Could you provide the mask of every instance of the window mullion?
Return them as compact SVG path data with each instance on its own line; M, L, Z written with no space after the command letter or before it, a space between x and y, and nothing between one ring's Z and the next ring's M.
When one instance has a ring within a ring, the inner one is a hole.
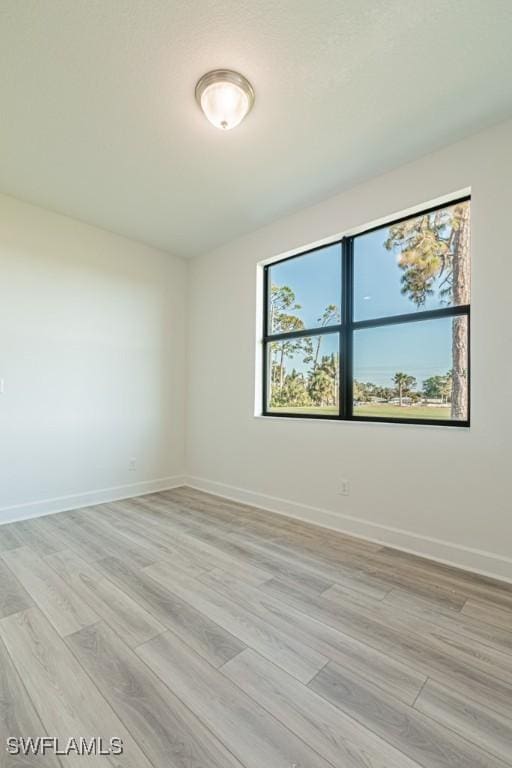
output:
M357 321L352 323L354 330L361 330L386 326L391 325L397 325L409 323L414 323L431 320L440 319L447 317L455 317L470 314L470 305L456 305L452 306L404 314L386 316Z
M269 292L268 288L269 276L269 271L268 266L265 265L263 269L264 276L263 293L263 306L264 310L263 323L263 336L262 351L263 355L262 362L262 374L263 378L262 385L262 410L265 414L268 410L268 351L266 339L269 327L268 319L269 305Z
M311 336L326 336L332 334L339 333L341 330L341 325L337 324L338 325L321 326L314 328L301 329L300 331L295 331L271 334L271 335L262 337L264 342L280 341L290 339L296 339Z
M346 375L347 381L345 406L347 419L352 419L353 413L353 278L354 274L353 253L353 237L347 239L347 254L346 258L347 278L347 293L346 297L347 307L346 358Z

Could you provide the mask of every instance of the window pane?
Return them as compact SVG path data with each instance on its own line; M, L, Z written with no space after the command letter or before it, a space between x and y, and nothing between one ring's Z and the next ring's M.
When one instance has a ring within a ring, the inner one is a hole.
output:
M469 245L470 205L468 201L404 221L397 224L354 238L354 321L362 320L470 303L470 262Z
M279 333L289 331L321 327L340 323L341 292L341 246L337 244L316 250L308 254L284 261L268 269L268 290L269 294L268 319L269 333Z
M267 411L275 413L290 413L324 415L338 415L339 375L339 334L333 333L272 342L267 344L268 376L267 390L268 398Z
M354 332L354 415L387 418L457 420L465 421L468 416L468 324L465 316L362 329Z

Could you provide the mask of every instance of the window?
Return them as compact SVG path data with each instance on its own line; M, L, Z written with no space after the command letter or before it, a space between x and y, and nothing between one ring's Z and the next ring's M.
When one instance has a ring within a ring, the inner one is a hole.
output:
M470 226L470 200L464 198L265 266L264 270L263 415L292 417L437 424L468 427L470 402L469 357L470 280L469 230Z

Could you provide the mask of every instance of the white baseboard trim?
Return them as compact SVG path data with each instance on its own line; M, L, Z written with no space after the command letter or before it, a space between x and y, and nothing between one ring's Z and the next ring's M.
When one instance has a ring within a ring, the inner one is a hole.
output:
M185 484L185 476L178 475L154 480L150 480L103 489L84 492L72 495L24 503L7 507L0 508L0 524L14 522L46 515L130 498L160 491L167 490L181 486Z
M512 583L512 559L498 554L464 546L351 516L314 507L207 479L194 476L185 476L184 484L192 488L206 492L268 511L294 518L368 541L392 547L399 550L433 560L437 562L489 577Z

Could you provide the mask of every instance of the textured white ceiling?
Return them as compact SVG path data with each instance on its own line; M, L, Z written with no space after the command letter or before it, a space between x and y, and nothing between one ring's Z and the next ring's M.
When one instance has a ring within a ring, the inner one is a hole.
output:
M0 4L0 190L185 256L197 254L357 182L477 130L512 114L512 0L181 0L2 0ZM256 105L244 124L224 134L209 125L194 102L194 84L206 70L226 66L243 72L256 89Z

